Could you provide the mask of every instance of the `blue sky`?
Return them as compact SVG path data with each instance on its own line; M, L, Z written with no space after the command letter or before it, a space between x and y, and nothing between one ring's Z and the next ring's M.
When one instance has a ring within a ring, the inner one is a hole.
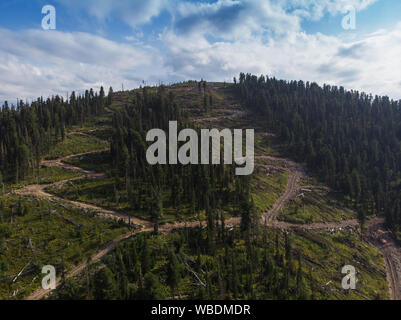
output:
M212 0L208 1L190 0L29 0L1 0L0 8L0 100L33 99L37 97L79 91L92 87L97 89L101 86L120 88L122 83L127 88L137 87L144 81L149 84L162 83L202 78L213 81L229 81L240 72L251 72L291 80L315 81L322 84L342 85L350 89L362 90L374 94L388 95L396 99L401 99L401 1L397 0ZM53 5L56 9L57 30L43 30L41 26L43 16L41 11L44 5ZM342 21L350 12L350 8L355 9L356 29L348 30L343 28Z

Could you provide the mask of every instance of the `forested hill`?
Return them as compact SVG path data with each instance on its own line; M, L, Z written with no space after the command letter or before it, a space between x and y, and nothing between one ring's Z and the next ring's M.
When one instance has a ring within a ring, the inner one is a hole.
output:
M325 85L321 87L314 83L299 81L289 82L263 76L259 77L242 73L235 86L237 94L246 108L264 117L268 129L273 129L286 145L289 155L298 160L306 162L309 168L313 171L325 182L336 189L341 190L350 196L362 222L366 219L366 215L385 214L387 222L400 239L401 212L400 201L401 155L401 101L394 101L386 97L373 96L355 91L347 91L341 87Z
M379 213L385 205L376 205L377 195L374 191L366 192L374 178L364 178L363 155L357 166L348 159L350 189L359 196L353 200L321 184L299 164L283 154L282 145L292 158L302 160L337 189L344 189L344 185L337 182L343 173L337 163L343 149L333 149L347 140L352 149L347 156L353 159L362 148L354 133L348 138L348 130L338 139L330 138L332 122L349 111L346 106L338 113L331 110L331 99L322 97L324 90L315 86L301 86L269 79L241 75L239 84L212 83L190 81L169 86L147 87L105 95L104 90L97 94L90 90L80 97L74 94L66 101L59 97L37 101L30 105L19 103L17 107L4 106L0 114L0 158L5 188L0 189L0 297L42 299L49 293L41 287L41 267L50 263L59 271L60 284L51 297L57 299L368 299L387 297L386 262L391 260L391 270L398 270L398 249L394 246L389 258L387 245L384 260L380 252L382 237L373 244L367 241L345 199L365 214L365 209ZM251 176L235 176L235 165L151 165L146 161L147 131L156 128L167 130L169 121L179 121L179 128L255 129L255 170ZM358 266L358 290L346 293L338 280L344 264ZM388 184L382 183L383 194L395 196L397 174L391 173ZM340 129L347 123L354 131L360 115L349 112L357 121L334 122ZM383 228L381 218L369 220L369 231ZM398 286L392 292L392 297L401 296ZM309 136L308 144L302 147L303 135ZM329 166L325 151L333 153ZM389 278L396 279L399 275L388 272ZM378 149L378 164L384 152Z
M91 89L86 91L84 95L77 95L73 92L68 101L58 96L46 99L41 98L29 105L20 100L17 106L10 107L6 101L4 105L0 110L0 186L3 180L7 182L11 181L18 183L19 180L25 178L29 170L39 169L40 160L43 155L51 149L57 142L65 139L65 128L77 124L82 124L92 117L102 114L106 105L111 101L112 89L109 93L109 97L105 97L103 86L98 94Z
M343 88L300 81L289 82L263 76L259 77L242 73L234 86L239 102L253 113L263 116L267 130L275 132L286 146L289 156L300 161L306 162L309 168L326 183L350 196L352 204L357 210L362 223L369 215L385 214L389 226L398 234L401 223L400 189L401 177L401 103L385 97L376 97L355 91L347 91ZM46 100L39 99L30 105L25 104L21 101L16 107L9 107L7 102L0 111L0 181L18 182L39 168L41 158L59 141L65 138L65 128L77 124L81 125L92 117L102 114L106 106L111 103L112 89L107 97L102 88L98 94L91 90L80 96L73 93L67 101L57 96ZM155 97L145 94L134 98L137 109L127 109L124 115L115 116L114 121L119 128L127 126L136 131L146 130L152 123L157 127L164 127L169 119L180 117L179 108L173 101L173 97L161 94L162 89ZM119 159L114 159L116 166L124 157L125 150L120 142L127 139L132 141L124 146L131 145L133 140L128 131L117 132L113 144L113 149L124 151L115 153L120 155ZM148 124L146 119L153 119ZM161 95L166 97L160 100Z

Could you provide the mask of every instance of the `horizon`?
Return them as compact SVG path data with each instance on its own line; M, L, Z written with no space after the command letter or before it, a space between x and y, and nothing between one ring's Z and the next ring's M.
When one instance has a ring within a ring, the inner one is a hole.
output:
M111 87L113 90L114 94L119 94L125 92L129 92L142 89L146 87L153 88L163 86L167 87L182 84L194 82L198 83L199 82L203 81L203 79L199 80L189 79L191 80L173 82L166 84L162 83L149 85L140 85L136 87L132 88L121 88L121 90L115 90L113 86L100 86L98 90L93 88L89 88L78 90L74 90L68 93L64 96L60 94L55 94L47 96L41 96L31 100L15 99L16 103L8 100L0 101L0 109L4 108L6 102L9 108L16 108L21 101L26 105L31 106L35 102L41 99L45 100L50 99L57 97L61 98L63 102L67 102L70 98L73 92L78 96L84 96L86 91L89 91L93 89L95 94L99 93L101 87L106 91ZM336 88L338 89L343 88L345 92L356 93L360 96L363 95L367 96L372 102L376 97L380 99L388 98L390 102L401 103L401 99L394 99L386 95L380 95L363 91L355 90L351 88L347 88L341 85L331 85L326 83L320 84L316 82L301 79L297 80L291 80L279 79L275 77L269 77L269 79L274 79L278 81L284 81L285 83L298 82L302 81L305 86L308 82L311 85L316 84L322 89L326 86L330 86L330 89ZM234 81L206 81L206 83L213 83L222 84L224 83L234 85ZM238 77L233 77L236 78L238 82ZM265 75L258 75L263 76L268 77Z
M83 92L87 87L99 91L100 86L118 88L137 88L141 85L156 85L160 83L174 83L194 79L229 82L242 71L289 81L315 82L321 86L325 84L375 95L386 96L394 100L401 99L401 41L401 19L396 15L401 9L401 2L394 0L314 0L307 3L303 1L275 0L264 1L254 0L216 0L206 1L192 0L178 1L152 0L145 3L138 1L121 1L114 3L109 0L98 1L34 0L28 3L20 0L5 0L0 5L0 30L3 40L0 46L0 101L34 100L38 97L65 96L67 92ZM42 11L47 4L55 8L54 26L46 18L51 11ZM50 26L49 30L43 30L43 24Z

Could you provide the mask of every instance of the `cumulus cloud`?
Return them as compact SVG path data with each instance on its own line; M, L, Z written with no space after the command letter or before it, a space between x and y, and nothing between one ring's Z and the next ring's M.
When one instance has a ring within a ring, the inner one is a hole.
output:
M357 11L363 10L378 0L262 0L218 0L212 3L204 2L184 2L180 3L174 12L175 21L174 25L176 33L188 34L189 33L209 33L225 39L242 38L257 34L267 34L269 36L279 36L300 30L300 24L302 20L319 20L326 14L335 15L339 13L346 13L351 6Z
M161 67L162 63L160 55L152 49L144 47L136 47L111 41L98 36L86 33L69 33L54 31L48 32L39 30L12 31L5 29L0 29L2 40L0 44L0 77L1 81L0 100L23 98L33 99L41 95L57 94L86 89L92 87L97 89L102 85L111 85L119 87L123 81L128 86L135 86L139 84L140 79L152 79L159 72L164 73Z
M308 19L317 20L321 19L325 14L335 15L339 13L343 13L351 7L355 8L355 10L360 11L365 9L379 0L272 0L275 2L280 4L286 11L291 13Z
M401 23L391 30L380 30L357 40L319 34L307 34L302 30L301 23L303 19L319 19L326 14L335 15L343 11L344 6L352 4L357 10L364 10L376 0L220 0L209 2L151 0L147 1L95 1L57 0L64 4L87 10L93 16L106 21L108 16L119 17L132 27L125 38L126 43L119 43L87 33L47 32L31 30L13 31L1 29L2 39L0 43L0 100L22 97L34 98L40 95L47 95L109 84L119 88L122 82L128 87L137 86L143 79L151 83L202 78L215 81L229 81L240 72L248 72L273 76L289 80L315 81L321 84L343 85L348 88L401 98ZM143 34L137 26L150 21L161 13L165 8L171 13L172 21L151 47L142 43Z
M272 2L261 0L220 0L213 3L202 3L184 2L179 5L175 14L174 32L182 34L197 33L208 33L214 36L226 39L233 39L244 38L256 35L260 35L267 32L280 35L300 29L300 21L298 17L293 15L288 15L280 5Z
M377 0L241 0L219 0L212 3L184 2L177 7L173 27L162 34L161 39L166 49L165 65L170 67L177 76L183 78L206 78L212 80L229 80L240 72L250 72L270 75L286 79L300 79L333 84L380 94L386 94L396 98L401 98L400 88L397 81L401 76L400 72L393 70L401 70L401 60L397 58L401 52L399 37L401 33L400 24L393 30L381 30L356 41L350 41L339 36L326 36L322 34L306 34L301 27L302 20L320 20L325 14L334 15L342 13L352 5L357 11L364 10Z
M401 22L393 30L371 34L360 40L352 42L347 42L338 37L320 34L310 35L303 32L295 32L288 36L283 38L274 39L266 43L262 38L244 39L232 42L225 41L211 42L201 35L182 36L170 31L163 35L163 40L169 50L165 64L174 68L175 73L184 78L197 78L201 77L211 80L229 80L240 72L250 72L258 74L265 74L289 80L299 79L344 86L350 89L362 90L370 93L388 95L394 98L401 98L401 89L398 81L401 77Z

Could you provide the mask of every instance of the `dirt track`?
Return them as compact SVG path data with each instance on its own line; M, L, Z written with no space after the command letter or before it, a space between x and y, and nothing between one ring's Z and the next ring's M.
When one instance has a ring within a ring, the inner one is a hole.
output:
M393 237L390 232L386 232L383 230L386 230L385 221L383 217L372 218L368 223L368 226L365 237L370 242L376 246L383 255L386 266L387 274L387 278L389 286L390 294L392 300L401 300L401 250L398 244L394 241ZM386 240L386 244L381 242L375 237L371 237L376 233L384 231L384 235L381 237Z
M282 210L287 202L292 199L294 199L297 195L298 190L299 192L300 186L299 181L302 175L301 171L292 171L289 173L289 177L285 192L281 195L273 205L273 207L267 212L263 214L264 223L267 224L275 220Z
M139 230L130 233L122 236L106 245L106 246L91 257L91 264L99 261L113 249L117 244L133 235L133 234L141 232L148 232L153 230L153 224L147 221L142 220L114 211L109 210L89 204L65 199L55 196L46 192L45 189L51 187L60 187L66 183L76 180L82 179L84 177L76 177L51 184L41 185L30 185L19 190L14 191L15 194L23 196L32 196L40 198L40 199L61 201L82 209L95 211L99 215L104 218L123 220L128 224L137 226L141 226ZM102 150L100 151L90 152L68 156L59 159L42 161L42 166L57 167L81 173L86 177L92 179L102 179L107 175L90 171L64 163L63 161L71 158L104 151L106 150ZM40 288L25 299L28 300L39 300L47 296L51 291ZM67 278L72 277L77 275L86 268L87 264L86 262L73 268L66 276ZM57 278L57 285L61 282L61 278Z
M287 159L279 158L268 155L255 156L255 160L267 160L273 162L280 162L277 168L289 170L289 177L286 189L283 195L279 197L271 209L267 212L262 214L262 222L266 227L275 228L283 230L292 230L296 229L309 230L324 229L330 231L349 229L349 228L357 230L359 227L359 223L357 219L338 221L340 222L315 223L303 225L299 224L294 224L278 221L276 219L286 203L296 197L300 188L299 181L303 174L303 170L294 162ZM377 239L370 239L369 241L376 246L383 255L386 266L386 274L389 286L390 294L392 300L401 300L401 250L400 246L396 244L394 240L390 237L385 245L381 244ZM379 229L386 230L383 218L373 218L368 223L368 229L365 238L369 238L371 233L375 230ZM198 122L207 121L214 121L219 120L223 117L235 118L241 116L235 113L228 117L225 113L219 117L199 119ZM261 134L274 137L274 134L266 133ZM232 219L234 224L239 222ZM313 185L306 188L315 188Z
M153 226L151 223L122 213L102 208L94 205L81 202L64 199L51 194L45 191L47 188L54 187L60 188L67 183L85 178L90 179L103 179L107 177L106 174L90 171L64 163L65 160L85 155L107 151L109 149L103 150L83 153L64 157L59 159L42 161L41 165L48 167L56 167L81 173L85 176L68 179L51 184L34 185L30 185L18 190L13 191L14 194L25 196L34 196L48 201L49 199L68 203L76 207L89 211L89 210L94 211L105 218L120 220L124 220L125 223L132 225L138 225L145 229Z
M82 156L99 153L102 152L109 151L108 147L107 149L100 150L96 151L88 152L72 155L66 156L58 159L50 160L43 160L40 165L51 168L52 167L56 167L68 170L75 172L81 173L91 179L102 179L106 177L106 174L102 173L98 173L90 171L65 163L64 162L64 161L72 158L76 158Z
M129 233L118 238L108 244L101 250L91 257L91 263L95 263L99 261L106 255L113 250L116 245L122 241L127 239L133 235L133 233ZM42 299L51 293L51 289L47 290L40 288L30 295L24 300L40 300ZM83 271L87 266L86 262L74 267L71 271L67 273L66 278L68 278L76 276ZM56 287L60 284L62 280L61 278L57 278L56 283Z
M280 162L280 166L289 171L289 178L285 192L279 197L270 210L262 215L261 223L267 227L284 230L293 230L297 229L308 230L324 229L333 231L349 228L357 229L359 225L357 220L346 220L337 222L321 223L315 223L303 225L277 221L276 218L287 202L295 198L300 188L300 180L303 174L302 168L297 164L287 159L280 158L264 155L256 157L256 159ZM79 177L47 185L30 185L14 193L25 196L35 196L44 199L62 201L85 210L92 210L97 212L102 216L106 218L119 219L123 219L125 222L141 226L141 229L122 236L110 243L104 248L93 255L91 259L92 263L96 262L109 253L120 242L137 233L153 231L153 224L150 222L131 217L127 215L88 204L56 197L44 191L48 187L60 186L74 180L83 178ZM386 263L388 280L392 299L401 299L401 288L399 279L401 278L401 252L394 242L389 242L387 246L382 246L375 242L375 244L383 254ZM81 168L63 163L63 160L92 153L91 152L65 157L57 160L43 161L41 165L52 167L57 167L82 173L88 178L95 179L100 179L105 177L105 175L85 170ZM187 227L206 226L205 222L194 221L196 222L182 222L163 225L159 227L159 231L164 234L168 233L175 229L179 229ZM27 298L27 300L38 300L47 296L51 292L40 288ZM87 264L86 262L75 267L67 274L67 278L72 277L77 275L86 268ZM227 226L235 226L240 224L241 218L232 218L226 221ZM368 223L370 224L369 228L378 228L382 221L374 219ZM198 121L214 121L220 118L205 118ZM242 115L234 111L232 118ZM61 279L56 280L59 284ZM224 117L230 117L225 114Z

